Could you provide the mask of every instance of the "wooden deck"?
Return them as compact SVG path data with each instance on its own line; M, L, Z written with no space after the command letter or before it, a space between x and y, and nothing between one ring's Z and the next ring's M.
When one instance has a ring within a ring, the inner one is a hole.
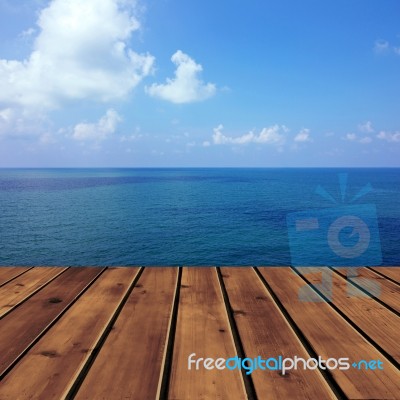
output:
M151 267L114 268L2 267L0 273L0 400L35 399L181 399L185 400L208 399L286 399L400 399L400 268L360 268L358 277L346 278L346 269L316 269L212 267L193 268ZM353 368L346 370L292 370L283 376L279 371L256 370L249 376L244 371L188 369L188 356L195 352L197 357L276 357L331 358L349 357L351 361L378 360L383 362L383 370L369 370Z

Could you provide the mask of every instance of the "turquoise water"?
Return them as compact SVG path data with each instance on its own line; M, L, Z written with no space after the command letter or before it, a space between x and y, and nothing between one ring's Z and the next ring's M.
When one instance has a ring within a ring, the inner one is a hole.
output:
M271 265L290 265L291 260L286 217L291 212L336 207L342 203L338 174L348 173L347 189L343 204L370 182L374 190L352 204L376 204L380 237L384 265L400 264L400 169L2 169L0 175L0 265ZM317 185L323 186L339 204L334 204L315 193Z

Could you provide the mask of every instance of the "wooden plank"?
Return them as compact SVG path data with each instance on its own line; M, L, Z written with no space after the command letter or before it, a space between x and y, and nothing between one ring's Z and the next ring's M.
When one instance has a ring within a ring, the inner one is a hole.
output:
M0 318L9 312L20 303L37 291L58 275L62 273L67 268L51 267L36 267L19 276L0 288Z
M296 356L306 359L311 357L307 352L293 330L252 268L236 268L231 267L222 269L223 278L235 319L246 357L255 358L260 356L264 359L281 356L292 358ZM279 371L267 371L258 369L251 374L258 399L336 399L336 397L323 377L319 370L306 370L300 369L291 371L284 375Z
M22 274L28 271L31 268L21 267L0 267L0 286L3 285L9 281Z
M366 334L385 351L393 357L398 362L400 362L400 347L398 343L400 328L400 319L398 316L352 285L348 285L344 278L325 268L313 268L314 273L310 273L310 268L297 268L297 271L308 279L310 283L318 285L318 288L323 295L331 297L331 302ZM321 279L322 273L326 274L327 279Z
M400 267L396 267L376 267L370 268L373 270L379 273L384 275L389 278L400 284Z
M178 268L158 268L146 268L136 285L104 344L89 371L75 399L157 399L165 353L178 274Z
M227 358L236 356L236 351L230 326L216 270L212 268L198 267L183 268L181 286L171 374L168 399L219 399L242 400L247 398L243 381L241 374L237 370L231 371L227 369L221 370L216 369L208 370L204 368L188 370L188 356L195 352L197 357Z
M382 360L384 370L368 370L351 367L347 370L334 369L330 372L345 394L351 399L397 399L400 392L400 372L383 355L358 332L351 327L332 307L306 285L304 281L291 270L286 268L268 267L259 269L262 275L298 327L305 336L316 353L326 359L332 357L338 359L342 357L348 357L351 363L360 361L361 359L370 360Z
M4 379L0 388L0 399L30 398L47 400L64 398L67 392L74 382L86 361L90 356L111 320L138 272L138 268L114 268L106 270L46 334L42 339L38 341ZM113 366L118 370L118 365Z
M21 305L3 318L0 322L0 378L5 372L21 355L48 327L82 292L98 275L103 270L98 268L81 268L75 267L67 270L48 285L33 296L26 302Z
M400 313L400 285L398 285L369 269L365 268L335 268L336 271L344 277L358 285L366 291L377 298L382 302L389 306L394 310Z

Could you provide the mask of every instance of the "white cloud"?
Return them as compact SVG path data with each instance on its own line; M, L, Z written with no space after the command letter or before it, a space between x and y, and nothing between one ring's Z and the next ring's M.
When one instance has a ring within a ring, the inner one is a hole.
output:
M366 122L358 125L358 130L361 132L367 133L371 133L374 132L374 128L373 128L371 120Z
M355 141L357 139L357 135L353 133L348 133L346 136L346 140L353 141Z
M133 134L129 135L125 135L121 136L120 141L121 143L128 142L136 141L142 138L143 138L143 134Z
M33 36L36 31L34 28L28 28L28 29L21 32L19 36L22 38L25 38Z
M46 116L39 112L33 113L28 110L25 110L19 107L8 107L0 110L0 136L9 137L13 136L16 137L33 137L41 135L45 126L49 124Z
M156 97L175 103L187 103L201 101L211 97L216 93L216 86L211 83L205 83L199 79L199 75L203 69L201 65L196 63L195 61L186 54L179 50L171 58L172 62L177 66L175 73L175 77L172 79L168 78L165 84L158 84L154 83L150 87L146 87L146 92L150 95Z
M368 144L372 142L372 138L368 136L364 137L359 139L359 143L364 144Z
M381 40L376 40L374 43L374 49L375 53L380 54L393 53L397 55L400 55L400 48L390 44L387 40L383 40L379 39Z
M80 141L94 141L98 142L106 139L112 135L116 130L118 123L121 122L121 118L117 112L113 109L109 109L103 117L96 123L79 123L74 127L72 136L75 140Z
M285 141L285 137L281 132L287 133L288 129L284 126L274 125L270 127L262 129L258 135L251 131L241 136L235 137L227 136L222 133L223 127L222 123L219 126L213 129L214 133L212 137L213 144L218 145L224 145L228 144L239 145L243 145L251 143L266 144L283 145ZM205 145L206 141L202 144Z
M389 51L390 46L388 41L380 39L374 42L374 51L377 53L384 53L388 51Z
M133 6L129 6L125 0L53 0L40 12L37 23L39 32L34 41L33 49L29 57L22 61L0 59L0 103L13 107L20 106L25 108L50 109L58 106L64 99L88 99L104 101L123 98L140 82L142 78L150 73L154 58L148 54L142 55L135 53L126 46L133 32L139 29L139 22L133 15Z
M344 139L348 141L351 141L363 144L368 144L372 142L372 138L369 136L360 137L354 133L348 133L345 137Z
M8 131L12 129L15 125L16 121L16 116L14 110L11 108L7 108L3 109L0 109L0 137L3 135L7 135Z
M51 144L56 143L56 141L55 136L48 132L46 132L42 134L39 139L40 143L45 144Z
M305 128L304 128L295 136L294 141L297 142L311 142L312 140L310 136L310 130Z
M0 110L0 126L9 124L12 121L13 117L13 110L10 108L5 108L7 109Z
M400 132L393 132L395 133L384 131L380 131L377 136L378 139L384 140L388 142L400 142Z

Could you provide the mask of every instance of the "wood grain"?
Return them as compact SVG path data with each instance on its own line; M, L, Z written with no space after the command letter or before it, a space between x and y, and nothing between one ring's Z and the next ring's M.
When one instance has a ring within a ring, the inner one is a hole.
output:
M9 312L19 304L34 293L39 290L50 281L66 270L66 268L54 267L38 267L30 270L14 279L0 288L0 318Z
M335 268L336 271L344 277L360 286L362 289L376 297L381 301L399 313L400 313L400 285L398 285L369 269L365 268L343 268ZM357 273L357 277L353 275Z
M171 315L177 282L178 268L157 268L146 268L126 303L114 326L78 392L75 399L156 399L158 391L171 319Z
M331 370L330 372L345 394L351 399L397 399L400 392L400 373L385 357L358 332L349 325L343 318L306 285L304 281L291 270L286 268L278 268L268 267L259 269L262 275L298 327L303 333L316 353L325 358L335 358L348 357L351 363L364 359L369 360L379 360L383 361L384 370L368 370L352 368L345 370ZM300 289L303 296L298 297Z
M21 267L0 267L0 286L11 280L16 277L28 271L31 268Z
M260 356L264 359L281 356L286 357L301 357L307 359L311 357L307 352L293 330L252 268L236 268L231 267L222 269L223 278L240 336L247 357L254 358ZM288 372L283 376L280 371L268 371L258 370L251 373L258 399L297 399L301 400L328 399L336 399L336 397L318 370L307 370L299 369Z
M245 400L248 394L252 400L301 399L330 399L336 397L354 399L399 399L400 389L398 331L399 285L394 282L400 268L361 268L359 274L368 292L376 281L382 289L378 299L366 296L337 273L325 268L313 273L308 269L301 273L323 293L331 295L329 279L320 281L327 273L332 279L332 303L327 303L290 268L237 268L225 267L220 275L215 268L183 268L181 278L177 268L146 268L136 275L137 270L125 268L68 268L57 276L41 268L0 267L0 282L6 283L0 290L0 305L15 305L0 320L0 400L50 399L88 399L92 400L137 399L220 399ZM349 369L326 372L299 369L290 371L285 378L274 371L254 371L250 379L237 370L188 369L188 356L196 352L195 360L202 357L271 356L281 355L304 357L349 357L351 363L362 359L383 361L384 370Z
M371 269L388 277L400 284L400 267L373 267Z
M331 302L366 334L385 351L393 357L398 363L400 360L400 347L398 343L400 328L400 318L388 309L352 285L349 285L344 278L328 270L319 268L312 268L316 271L324 271L329 274L333 288L333 290L327 282L320 284L321 281L318 273L308 273L309 268L297 268L300 274L304 276L313 284L317 284L320 291L326 296L331 296ZM379 320L379 325L374 322Z
M101 269L93 268L70 268L20 306L4 317L0 322L0 378L7 369L48 327L81 293L96 277L101 271Z
M105 271L82 296L74 304L49 331L44 337L35 344L18 364L4 379L0 388L0 399L6 399L27 398L47 400L64 398L69 389L73 384L85 362L93 351L97 343L138 272L138 268L113 268Z
M188 370L188 356L196 352L196 358L229 358L237 355L217 274L215 268L197 267L183 268L175 341L172 364L172 370L168 398L177 400L200 399L219 399L242 400L247 398L241 374L236 370L208 370L204 368Z

